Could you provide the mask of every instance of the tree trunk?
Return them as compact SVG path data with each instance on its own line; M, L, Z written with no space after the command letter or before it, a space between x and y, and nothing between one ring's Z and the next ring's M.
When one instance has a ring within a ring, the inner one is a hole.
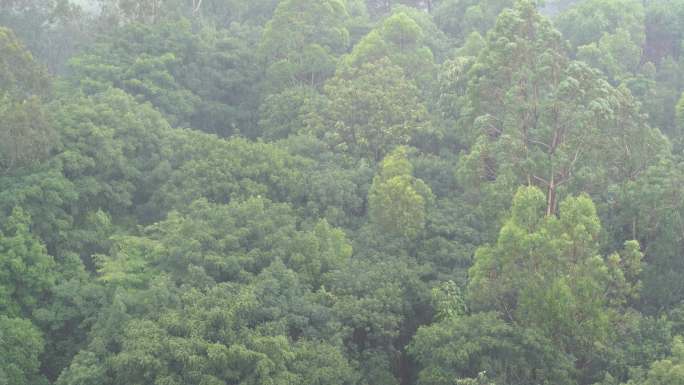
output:
M192 11L192 16L195 17L196 17L200 10L202 3L203 0L193 0Z
M547 206L546 215L549 216L555 214L556 208L556 191L557 187L555 183L554 175L552 175L549 182L547 202Z

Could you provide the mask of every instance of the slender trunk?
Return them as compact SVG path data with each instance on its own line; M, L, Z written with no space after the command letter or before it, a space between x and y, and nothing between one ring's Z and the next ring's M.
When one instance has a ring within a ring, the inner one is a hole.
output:
M547 207L546 215L549 216L555 213L556 199L556 187L555 183L554 176L552 173L551 178L549 184L548 190Z
M195 17L199 13L202 3L203 0L193 0L192 12L192 16Z
M637 238L637 233L636 229L637 221L636 216L632 221L632 239L636 240Z

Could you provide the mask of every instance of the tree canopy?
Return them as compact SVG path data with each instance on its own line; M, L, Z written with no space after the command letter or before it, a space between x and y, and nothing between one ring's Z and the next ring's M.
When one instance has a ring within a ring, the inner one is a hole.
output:
M482 0L0 0L0 385L684 385L684 57L684 0Z

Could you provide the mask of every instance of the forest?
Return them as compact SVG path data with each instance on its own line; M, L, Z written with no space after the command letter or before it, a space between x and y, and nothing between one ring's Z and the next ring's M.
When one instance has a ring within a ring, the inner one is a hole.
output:
M684 385L684 0L0 0L0 385Z

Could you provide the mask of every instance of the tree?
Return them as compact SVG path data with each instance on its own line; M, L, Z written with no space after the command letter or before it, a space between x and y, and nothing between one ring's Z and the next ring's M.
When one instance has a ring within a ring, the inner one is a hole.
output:
M465 157L461 170L464 184L487 187L497 183L501 199L508 199L517 184L537 185L547 192L546 214L556 213L559 197L565 191L587 191L594 194L601 192L597 187L618 184L638 176L668 150L667 142L658 130L648 126L629 90L623 87L614 88L583 63L569 60L560 34L527 2L520 2L514 9L502 12L495 28L488 36L486 47L468 73L468 119L463 122L464 138L472 138L470 153Z
M434 19L436 24L449 36L457 41L463 42L471 33L476 32L483 35L495 24L497 17L502 10L513 5L514 1L505 0L468 1L455 0L444 0L439 2L434 11Z
M468 379L479 378L483 372L496 383L517 385L530 384L572 384L572 364L565 355L552 347L552 341L530 329L512 326L503 321L495 313L486 312L470 315L453 316L419 328L409 348L410 353L418 363L418 385L456 385L469 384Z
M172 209L183 209L197 199L204 198L215 203L227 203L262 196L276 202L300 202L304 192L305 170L310 161L302 157L290 154L286 149L267 143L254 142L241 138L224 140L212 135L185 130L175 131L163 139L164 147L173 150L155 173L162 180L161 187L155 189L146 208L154 218Z
M273 140L284 139L291 135L303 132L307 124L307 119L310 114L325 109L325 99L314 87L291 87L286 89L281 92L267 95L261 104L259 114L260 118L259 122L260 136L266 140Z
M135 287L145 286L150 280L151 269L156 268L167 273L176 282L199 285L227 282L248 282L276 260L281 260L291 269L297 273L299 281L317 288L325 283L327 275L343 266L351 255L352 249L343 232L330 226L324 219L308 230L299 230L292 209L289 205L272 203L262 198L253 197L242 202L232 202L228 205L211 204L204 200L198 200L184 209L184 214L172 211L166 220L147 227L145 237L120 237L108 255L98 255L99 270L102 279L111 283Z
M506 322L538 330L543 335L552 340L557 349L573 354L580 379L584 383L594 376L592 363L601 357L601 346L610 346L613 337L611 323L619 321L616 317L623 307L638 296L642 254L636 241L627 242L623 251L604 258L598 255L598 238L601 228L595 207L587 196L568 197L560 205L559 216L545 214L546 197L537 187L521 187L514 198L510 219L504 224L495 245L478 248L473 267L469 270L470 281L468 285L469 307L475 310L496 310Z
M78 204L70 208L70 213L81 220L91 211L103 210L121 217L130 214L134 204L144 204L156 188L166 149L163 139L170 129L163 117L148 104L138 104L133 97L120 90L110 88L89 97L77 92L62 100L55 114L53 124L58 128L64 146L56 157L60 163L60 171L72 182L78 196Z
M603 38L606 34L610 35L618 33L621 29L627 35L629 40L639 48L643 45L645 37L645 13L643 5L639 1L629 0L585 0L577 3L564 11L557 17L556 26L569 41L572 47L576 48L596 42Z
M16 101L5 95L0 95L0 172L11 172L24 167L29 168L46 159L50 153L58 137L49 122L49 119L40 99L34 96L22 101Z
M676 125L679 133L684 132L684 92L678 101L675 108L676 120ZM678 143L678 141L675 137L674 141Z
M244 384L317 383L328 385L352 385L359 378L352 365L344 355L329 322L330 311L316 302L321 298L298 281L298 275L276 259L249 282L227 282L205 285L206 281L195 279L177 287L148 259L147 270L155 273L131 286L126 281L110 281L113 271L108 267L103 274L112 293L111 302L98 316L89 346L78 354L70 367L63 372L57 384L119 383L123 381L138 384L157 382L195 384L240 382ZM121 348L115 351L106 347L114 342Z
M118 88L133 96L139 101L149 101L174 126L190 125L195 128L224 136L243 131L248 134L256 123L257 88L251 86L261 77L261 68L256 64L258 55L250 48L250 44L256 44L258 33L254 27L233 25L228 29L220 30L210 27L194 30L190 22L182 20L166 21L154 25L132 24L117 29L100 38L97 43L72 59L69 64L72 84L81 89L89 96L103 92L112 87Z
M435 101L435 111L442 125L447 128L445 137L449 139L446 143L452 145L452 152L458 152L462 149L467 149L468 144L472 142L473 138L468 138L463 131L454 129L467 123L469 112L471 107L468 96L469 71L476 61L478 55L485 45L485 40L479 33L473 32L467 37L463 47L459 49L455 58L446 60L440 65L437 77L437 88L438 96Z
M343 53L349 44L349 33L345 25L349 16L344 1L338 0L317 0L313 1L295 0L287 0L279 3L272 18L266 25L260 45L260 53L267 63L267 75L272 89L278 91L289 86L304 85L319 86L334 72L336 55Z
M338 72L345 71L349 72L361 68L367 64L376 64L380 61L386 60L404 70L404 75L415 82L426 96L433 83L435 73L434 54L431 48L426 45L427 40L426 33L435 31L425 31L424 28L428 28L427 23L420 19L419 14L405 10L400 10L387 18L375 29L357 43L351 53L342 58Z
M52 74L63 72L68 59L75 54L80 46L92 42L88 34L94 30L90 27L92 18L87 8L98 0L83 4L62 0L45 0L25 1L7 0L0 3L0 24L13 30L33 54L38 62L44 63Z
M78 254L71 254L57 258L56 275L57 279L50 292L49 300L38 309L34 311L31 317L35 325L39 327L43 333L45 344L43 353L40 358L41 368L41 373L53 383L62 371L71 364L79 350L86 346L89 336L90 326L106 303L107 297L105 289L100 282L95 281Z
M681 24L681 16L684 11L684 4L678 1L658 1L646 4L645 28L646 30L646 40L644 48L644 55L647 60L657 64L662 63L664 59L670 58L678 60L681 52L681 42L684 35L684 25Z
M373 250L360 250L344 268L331 274L329 283L325 286L328 293L326 301L331 304L332 310L340 324L340 331L345 345L348 357L358 362L362 378L373 384L384 385L392 385L410 378L410 360L405 354L405 348L419 324L427 322L430 312L426 305L429 301L429 289L421 277L426 271L412 259L394 256L384 257L373 254ZM360 258L361 252L371 253Z
M593 1L589 0L577 3L560 14L557 19L557 26L569 40L579 59L584 60L603 70L612 84L625 84L640 101L652 126L658 127L672 139L676 140L679 136L675 122L674 105L682 87L682 81L677 74L679 50L683 30L677 15L681 15L684 10L678 2L663 2L657 1L646 4L629 0Z
M196 10L198 3L200 8L194 13L201 15L201 18L208 19L213 21L220 25L227 26L235 22L262 25L270 20L279 2L278 0L232 0L227 2L224 0L205 0L201 1L194 0Z
M604 222L615 239L630 237L638 240L643 247L647 263L643 275L644 287L642 291L640 310L648 314L655 314L678 304L684 294L684 287L676 277L683 268L680 257L684 239L682 215L684 211L680 194L682 184L684 180L679 159L666 158L644 171L642 177L624 184L620 189L614 190L614 201L605 208L614 213Z
M680 139L669 142L654 126L676 139L684 117L683 84L684 0L583 0L550 20L545 17L568 4L546 6L525 0L0 0L0 23L15 28L17 36L0 27L0 385L409 385L656 385L680 382L682 341L676 336L684 332L684 173ZM40 59L54 71L71 55L70 71L52 82Z
M364 64L359 67L341 71L325 85L325 93L330 102L329 106L319 113L321 122L309 128L315 133L322 136L333 148L349 154L368 158L374 161L379 161L396 146L410 143L413 137L430 130L427 111L419 96L419 91L412 81L405 77L402 70L385 59L377 62Z
M57 138L47 116L43 103L50 94L50 80L45 69L38 64L10 30L0 27L0 172L10 172L23 167L29 167L47 158Z
M641 46L637 43L632 42L627 31L623 29L619 29L613 34L605 33L598 42L591 43L578 48L578 59L584 61L603 72L613 84L619 84L621 81L626 80L638 73L640 68Z
M30 218L22 209L16 208L3 226L0 232L0 266L2 267L0 275L0 308L5 315L12 316L30 316L33 310L42 304L55 283L55 263L52 257L48 255L43 245L30 232Z
M5 385L26 385L47 384L47 382L39 373L40 365L39 358L43 348L43 340L38 330L28 320L19 318L10 318L4 314L0 316L0 354L3 358L0 364L0 384Z
M60 168L55 166L44 169L38 169L24 175L8 175L0 176L0 211L3 218L8 218L16 207L21 207L32 219L31 232L40 238L53 255L58 255L72 247L70 234L74 220L74 213L70 212L70 207L78 202L78 194L73 183L62 174Z
M682 372L684 360L684 343L681 336L674 336L672 343L672 350L669 356L651 363L650 368L646 371L638 372L624 385L645 385L684 384L684 376Z
M382 160L378 174L374 179L369 192L369 213L370 219L378 228L380 232L409 241L415 240L424 230L426 218L427 208L432 198L432 193L429 187L421 180L414 177L411 163L407 160L407 147L399 147Z
M296 357L291 365L292 369L290 369L298 374L297 382L303 384L348 385L358 384L359 378L359 373L353 369L343 353L337 348L327 344L322 343L305 341L296 345L295 350Z
M17 38L13 32L6 28L0 28L0 69L0 88L4 95L10 95L20 100L35 96L46 96L50 89L50 81L46 69L35 61L30 53Z

